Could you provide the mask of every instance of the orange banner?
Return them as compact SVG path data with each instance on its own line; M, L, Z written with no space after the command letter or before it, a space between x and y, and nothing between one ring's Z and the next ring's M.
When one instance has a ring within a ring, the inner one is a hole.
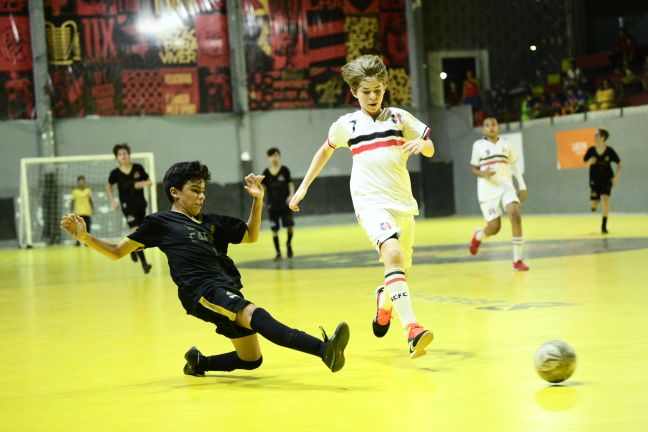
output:
M558 156L557 165L558 169L574 169L586 167L583 158L588 148L594 145L594 136L598 129L596 128L571 130L556 132L557 156Z

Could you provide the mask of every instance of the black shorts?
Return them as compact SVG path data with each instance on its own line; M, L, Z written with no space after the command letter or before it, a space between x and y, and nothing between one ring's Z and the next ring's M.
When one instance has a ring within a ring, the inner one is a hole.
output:
M121 209L126 219L127 225L131 228L140 226L143 222L146 215L146 208L131 208L127 207Z
M287 207L283 207L278 209L270 208L268 211L269 215L269 219L271 222L271 231L278 231L280 227L279 223L281 220L281 225L285 228L294 226L293 212Z
M611 195L612 184L611 179L601 179L603 180L595 179L590 179L590 200L596 201L600 200L601 195Z
M233 339L249 336L255 334L255 331L240 326L235 323L236 313L251 303L244 299L243 295L240 291L233 289L226 289L218 287L214 287L205 291L200 298L191 305L187 305L183 302L187 313L204 321L212 323L216 325L216 333L223 335L228 338Z

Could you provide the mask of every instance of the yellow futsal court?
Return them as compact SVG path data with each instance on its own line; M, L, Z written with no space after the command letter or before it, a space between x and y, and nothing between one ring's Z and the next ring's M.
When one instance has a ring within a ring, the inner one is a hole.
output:
M183 376L184 352L195 344L207 355L233 350L228 340L215 334L211 325L184 314L162 253L146 251L154 270L147 276L127 258L115 263L85 247L64 246L41 249L0 251L0 430L5 431L350 431L646 431L648 325L648 215L610 215L608 237L598 234L600 216L523 216L529 273L512 272L510 224L504 219L502 233L486 242L477 257L468 257L467 244L474 228L482 224L478 217L418 220L414 264L409 283L418 320L436 333L427 355L410 361L405 338L396 319L384 339L376 339L371 332L375 287L381 284L382 271L361 228L352 225L305 228L297 225L294 243L296 259L278 264L271 262L274 252L267 229L257 244L230 247L230 254L240 266L247 297L286 324L319 336L319 324L331 333L339 321L348 321L351 331L345 369L333 375L318 358L279 347L261 338L264 362L260 369L195 377ZM538 377L533 367L534 352L541 343L554 338L566 340L576 350L578 362L574 375L563 386L550 386Z

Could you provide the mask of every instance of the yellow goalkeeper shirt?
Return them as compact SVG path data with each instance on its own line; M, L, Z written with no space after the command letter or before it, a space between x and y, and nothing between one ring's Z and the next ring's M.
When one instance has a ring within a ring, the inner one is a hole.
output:
M91 189L87 187L83 189L76 188L72 190L72 200L74 203L74 213L78 215L88 216L92 216L92 208L90 199L91 197Z

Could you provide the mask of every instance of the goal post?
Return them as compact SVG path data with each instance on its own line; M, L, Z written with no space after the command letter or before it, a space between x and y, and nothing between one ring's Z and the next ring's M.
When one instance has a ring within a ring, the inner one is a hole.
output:
M77 183L77 177L83 175L86 180L86 186L91 189L93 204L91 232L101 238L112 240L120 239L129 231L120 209L113 209L106 192L106 185L110 171L116 167L115 157L111 154L104 155L21 158L18 230L19 243L21 247L27 247L75 242L59 228L59 221L63 215L71 212L71 194ZM152 186L144 189L147 206L147 214L157 212L157 185L155 173L154 153L131 153L131 162L141 164L149 175ZM114 196L119 196L115 189Z

